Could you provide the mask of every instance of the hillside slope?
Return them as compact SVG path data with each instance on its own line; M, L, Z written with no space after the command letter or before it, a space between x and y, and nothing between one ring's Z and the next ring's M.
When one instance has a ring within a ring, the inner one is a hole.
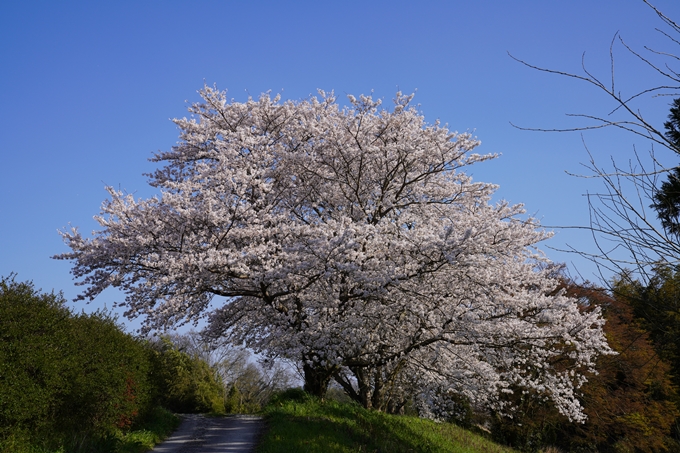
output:
M334 453L379 452L399 453L403 452L442 453L510 453L515 451L496 444L474 433L448 423L438 423L412 416L397 416L366 410L355 404L330 401L322 402L309 398L288 399L280 398L273 401L265 411L268 428L257 449L257 453L306 452Z

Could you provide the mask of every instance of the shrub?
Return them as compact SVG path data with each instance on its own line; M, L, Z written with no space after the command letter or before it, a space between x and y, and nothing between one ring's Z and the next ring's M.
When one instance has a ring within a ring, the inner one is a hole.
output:
M162 338L157 342L153 343L153 356L154 378L159 387L158 401L161 405L173 411L181 413L198 413L203 412L224 413L224 390L221 382L209 365L203 360L197 357L192 357L179 349L167 338Z
M70 450L81 451L131 425L138 416L150 410L153 402L153 384L149 379L149 361L145 344L123 332L112 317L104 312L74 315L66 308L61 294L39 292L30 282L17 283L12 276L0 279L0 451L20 451L28 442L37 448L55 449L64 446Z

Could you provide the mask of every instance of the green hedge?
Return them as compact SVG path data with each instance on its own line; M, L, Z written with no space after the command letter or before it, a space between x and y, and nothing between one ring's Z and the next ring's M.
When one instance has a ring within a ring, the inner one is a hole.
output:
M113 451L118 438L137 425L144 424L160 405L176 412L224 412L224 390L214 370L204 361L180 351L168 340L151 342L126 334L110 315L102 311L91 314L73 314L66 306L62 294L42 293L29 282L18 282L12 276L0 279L0 453L32 451Z
M84 448L92 439L105 437L131 426L135 419L151 409L154 403L154 385L150 380L150 365L148 349L143 342L121 331L112 318L104 312L74 315L66 308L61 294L46 294L36 290L31 283L17 283L12 277L0 279L0 440L5 444L15 443L23 437L32 444L50 448L66 445L73 449Z

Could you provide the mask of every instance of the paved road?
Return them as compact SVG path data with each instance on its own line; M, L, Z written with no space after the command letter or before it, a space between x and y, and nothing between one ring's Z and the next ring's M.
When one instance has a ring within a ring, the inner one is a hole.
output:
M152 450L156 453L252 453L264 425L261 417L251 416L206 417L202 415L191 414L182 416L183 420L178 430Z

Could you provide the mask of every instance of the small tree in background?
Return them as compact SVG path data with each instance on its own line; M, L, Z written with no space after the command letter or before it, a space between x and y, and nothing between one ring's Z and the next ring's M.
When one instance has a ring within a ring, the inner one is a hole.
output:
M161 405L173 411L181 413L224 413L224 389L222 383L214 369L204 360L196 356L192 356L181 350L167 337L162 337L157 341L153 343L154 378L159 384L158 398Z
M216 380L223 386L225 410L229 413L255 413L265 406L274 393L289 388L293 379L292 372L282 361L262 359L256 361L248 350L241 347L235 347L222 339L214 340L194 330L186 333L169 335L165 339L170 342L176 350L189 356L193 359L206 363L214 375Z

